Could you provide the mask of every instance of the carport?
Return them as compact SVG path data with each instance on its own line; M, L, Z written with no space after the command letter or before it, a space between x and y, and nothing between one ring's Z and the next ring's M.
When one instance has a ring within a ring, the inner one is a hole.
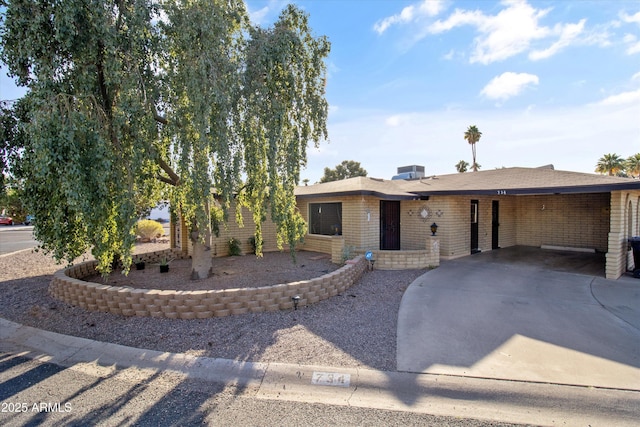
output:
M601 274L607 278L615 279L634 266L628 242L628 238L639 234L640 181L633 179L554 170L552 165L540 168L510 168L430 177L406 182L402 188L427 200L431 210L441 214L437 218L441 260L454 259L471 254L516 246L524 246L606 254Z

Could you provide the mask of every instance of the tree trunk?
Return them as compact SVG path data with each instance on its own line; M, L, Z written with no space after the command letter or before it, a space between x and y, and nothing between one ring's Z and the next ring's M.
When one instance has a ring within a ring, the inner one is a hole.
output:
M200 240L198 231L193 231L191 235L191 240L193 245L192 262L192 268L191 279L193 280L209 278L212 270L211 241L211 234L209 230L204 231L204 243Z

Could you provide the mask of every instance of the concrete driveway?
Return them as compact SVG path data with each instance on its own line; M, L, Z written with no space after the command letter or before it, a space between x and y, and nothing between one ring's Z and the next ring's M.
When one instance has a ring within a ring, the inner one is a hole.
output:
M640 390L640 280L626 275L615 281L603 279L604 263L602 256L570 253L529 248L516 247L502 249L441 263L440 267L421 276L409 286L402 300L398 318L397 366L399 371L452 375L636 390Z

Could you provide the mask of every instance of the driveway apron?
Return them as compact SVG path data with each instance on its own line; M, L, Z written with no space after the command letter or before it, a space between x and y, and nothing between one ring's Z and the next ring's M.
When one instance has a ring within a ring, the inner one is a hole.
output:
M544 266L498 261L483 254L450 261L443 261L440 267L426 273L414 281L404 294L399 311L397 345L397 366L400 371L600 387L634 390L640 390L640 280L624 277L614 281L583 274L548 270Z

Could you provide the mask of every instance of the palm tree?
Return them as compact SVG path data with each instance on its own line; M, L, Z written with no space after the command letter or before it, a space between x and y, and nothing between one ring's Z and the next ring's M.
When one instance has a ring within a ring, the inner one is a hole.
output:
M455 166L458 172L461 173L467 172L469 165L469 163L463 160L460 160Z
M632 156L631 156L626 160L625 164L625 168L628 174L633 177L638 178L640 177L640 153L638 153Z
M603 157L598 160L595 171L602 174L608 174L609 176L613 176L624 169L624 161L621 157L614 153L613 154L609 153L604 155Z
M473 171L478 171L478 166L476 162L476 144L479 140L482 134L475 125L472 126L470 126L464 134L464 139L468 141L468 142L472 147L472 154L473 160L472 167Z

